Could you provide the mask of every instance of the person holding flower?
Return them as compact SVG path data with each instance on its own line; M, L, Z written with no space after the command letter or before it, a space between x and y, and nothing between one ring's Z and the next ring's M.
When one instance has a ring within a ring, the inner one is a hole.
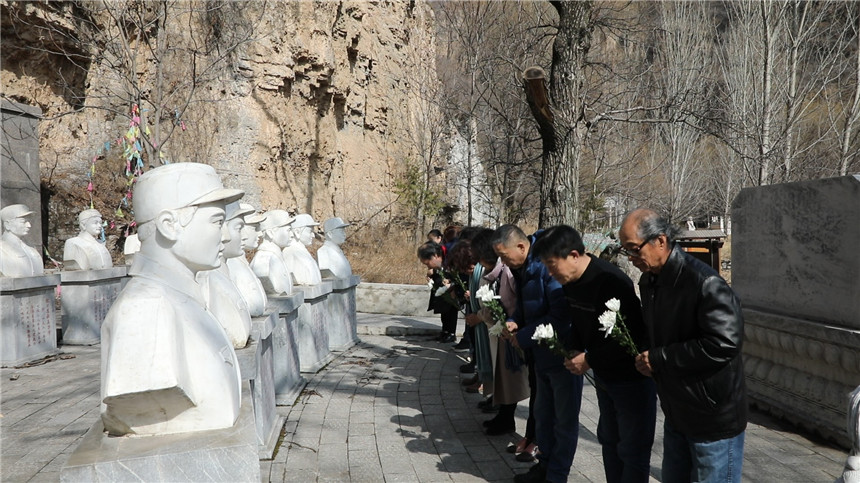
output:
M459 311L460 301L447 292L451 289L451 281L446 280L442 275L443 271L443 253L442 246L433 242L427 242L418 247L417 254L420 262L428 268L428 285L431 290L428 309L440 315L442 327L442 331L437 338L438 342L449 343L454 342L456 338L455 334Z
M515 475L515 482L566 482L577 447L583 378L568 371L563 364L564 358L532 339L537 327L549 325L564 339L570 331L569 307L561 285L550 276L545 266L530 251L535 236L529 237L519 228L514 225L504 225L495 230L492 242L495 252L511 270L517 285L517 306L506 322L509 334L508 338L514 346L530 352L534 362L536 385L536 395L534 407L537 443L540 449L537 464L532 466L527 473Z
M469 340L474 349L471 355L471 359L475 364L476 373L474 378L463 380L468 392L477 392L482 385L485 394L493 394L493 375L487 330L477 313L480 308L478 301L473 295L479 288L482 282L483 267L478 264L473 252L470 240L461 238L451 249L446 259L448 268L458 274L464 286L462 287L466 300L465 321L467 328L471 328Z
M636 371L635 358L647 344L647 334L642 318L640 303L630 278L617 267L606 261L587 253L580 234L571 226L559 225L547 229L532 248L535 257L540 258L553 278L561 283L570 308L569 315L572 327L565 346L573 351L563 364L571 373L581 375L592 369L600 413L596 434L602 450L606 482L649 482L650 456L654 438L656 419L656 391L654 381Z
M488 328L493 376L492 405L498 405L498 415L485 422L488 435L501 435L515 430L515 414L517 403L529 397L528 368L516 349L503 336L507 314L513 314L516 307L516 290L514 278L509 268L501 262L492 247L493 229L483 229L472 239L472 251L476 261L484 268L483 283L474 296L480 303L481 309L477 314ZM537 448L534 442L534 424L532 420L530 429L527 423L526 436L532 430L531 436L513 446L513 451L523 455L520 460L533 461Z
M654 378L664 417L662 480L669 483L693 481L710 482L741 481L745 434L748 412L742 353L744 326L740 302L725 280L712 268L684 251L675 241L677 229L652 209L636 209L624 218L619 233L623 253L643 274L639 282L645 324L649 334L649 348L636 357L638 371Z

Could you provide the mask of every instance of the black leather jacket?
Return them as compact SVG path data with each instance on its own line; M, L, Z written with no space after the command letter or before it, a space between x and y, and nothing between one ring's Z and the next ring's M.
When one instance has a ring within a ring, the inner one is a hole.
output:
M665 418L675 430L691 438L704 441L712 441L734 437L746 428L748 409L742 359L742 346L744 334L743 318L739 301L731 289L715 270L685 252L675 245L658 277L645 273L639 281L645 323L648 328L651 343L649 358Z

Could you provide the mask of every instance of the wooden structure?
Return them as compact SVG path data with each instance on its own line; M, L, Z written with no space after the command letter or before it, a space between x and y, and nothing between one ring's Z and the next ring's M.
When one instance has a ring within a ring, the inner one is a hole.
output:
M678 244L686 251L707 264L719 272L720 270L720 251L727 236L722 230L686 230L681 232L677 239Z

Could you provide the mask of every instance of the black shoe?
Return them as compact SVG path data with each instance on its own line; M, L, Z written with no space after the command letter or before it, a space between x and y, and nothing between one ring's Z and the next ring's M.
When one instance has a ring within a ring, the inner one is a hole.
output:
M525 473L514 475L514 483L543 483L546 478L546 468L541 464L539 463L534 465Z
M467 374L476 372L475 371L475 364L471 362L460 366L459 371L461 373Z
M476 373L473 377L461 380L461 385L465 386L469 386L474 384L479 381L479 377Z
M498 425L500 421L498 417L498 416L491 419L487 420L486 420L482 423L485 428L488 428L494 425Z
M493 406L493 400L492 395L476 404L479 409L483 409L489 406Z
M450 333L446 333L444 336L439 339L439 342L444 343L451 343L455 341L456 340L456 336L455 335Z
M494 424L487 427L486 434L489 436L495 436L507 434L515 431L516 429L515 424L501 423L503 424Z
M453 346L453 350L460 352L469 350L470 346L470 345L466 339L462 338L461 338L459 342L455 345Z
M446 338L448 333L444 331L441 331L438 336L434 337L434 339L432 340L441 341L445 338Z
M500 406L498 405L490 405L483 408L482 407L482 412L486 414L490 414L499 412Z

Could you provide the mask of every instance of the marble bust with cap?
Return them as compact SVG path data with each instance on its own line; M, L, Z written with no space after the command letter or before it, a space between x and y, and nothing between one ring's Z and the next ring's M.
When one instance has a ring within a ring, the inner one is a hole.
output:
M241 230L244 225L243 215L249 212L236 201L225 205L225 221L222 228L224 248L221 254L221 264L217 269L198 272L196 279L201 286L207 307L224 329L231 341L234 348L242 348L246 346L250 335L251 325L251 316L248 305L238 288L233 281L229 268L226 263L227 257L234 257L238 254L243 254L241 246Z
M0 219L2 219L3 233L0 237L0 276L7 277L31 277L45 274L42 258L36 249L26 244L22 239L30 230L31 224L28 218L33 212L26 206L22 204L13 204L0 209Z
M260 280L267 294L274 295L288 295L292 293L293 283L289 268L286 264L282 254L282 247L290 243L290 231L288 225L293 222L293 218L285 211L276 209L265 212L265 218L260 224L260 228L263 233L263 240L259 245L250 265L253 271Z
M263 315L267 302L266 292L260 280L253 271L245 255L245 250L255 250L259 244L259 224L265 219L265 215L257 214L252 205L241 202L240 206L244 214L242 218L243 224L237 246L234 245L234 239L229 243L224 252L226 263L231 279L236 286L247 305L250 315L254 317Z
M318 225L309 214L298 214L290 227L292 242L283 248L284 261L291 270L296 283L302 285L313 285L321 283L322 279L319 266L316 260L311 256L306 247L311 245L314 237L313 228Z
M102 230L102 217L98 210L88 209L81 212L78 216L78 221L80 232L77 236L67 239L64 245L63 264L63 270L92 270L109 268L113 266L111 255L105 246L98 238Z
M102 325L101 342L101 417L105 430L112 436L133 435L143 436L182 433L231 427L238 418L241 402L241 379L238 360L228 335L206 306L206 299L195 277L197 273L217 268L221 264L222 234L226 204L238 200L244 193L240 190L225 188L213 167L197 163L172 163L152 169L140 176L134 186L133 205L141 247L128 271L131 278L110 309Z
M351 225L338 217L327 219L323 224L323 229L326 240L317 252L317 257L320 270L328 270L337 278L346 278L352 275L351 265L339 246L345 242L346 238L345 228Z

